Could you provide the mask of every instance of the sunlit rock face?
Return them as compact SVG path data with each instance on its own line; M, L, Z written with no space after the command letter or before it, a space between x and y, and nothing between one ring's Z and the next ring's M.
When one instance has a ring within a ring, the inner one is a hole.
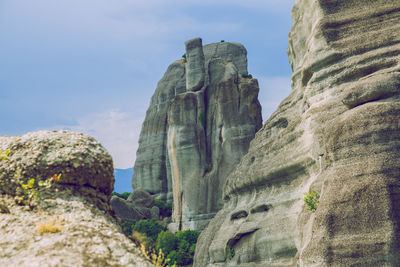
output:
M373 1L355 0L297 0L292 12L293 26L289 35L288 55L293 71L291 93L257 133L247 153L228 177L223 190L224 205L200 236L196 249L195 266L400 266L399 239L400 206L398 202L400 191L400 102L400 2L396 0L377 0ZM315 213L310 213L306 210L303 197L311 188L320 194L320 203Z
M109 203L114 182L112 158L100 143L88 135L66 131L40 131L26 134L22 136L0 136L0 266L147 266L154 266L144 256L137 245L124 235L121 228L112 213ZM41 186L40 182L50 182L49 186ZM32 180L30 188L26 186ZM21 198L27 202L20 202Z
M226 42L214 43L203 47L201 39L197 38L186 42L186 60L179 60L170 65L166 73L159 83L153 96L142 128L134 171L133 188L142 187L157 197L174 201L173 218L175 229L203 229L209 221L222 206L222 187L227 176L247 151L250 143L262 122L260 105L257 98L259 89L257 80L248 77L246 51L242 44Z

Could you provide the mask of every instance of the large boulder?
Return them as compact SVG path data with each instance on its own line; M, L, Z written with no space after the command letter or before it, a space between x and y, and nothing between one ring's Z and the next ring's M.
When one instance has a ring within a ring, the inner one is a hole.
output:
M8 160L0 161L0 189L8 194L15 194L15 190L20 187L20 182L27 182L28 179L33 178L37 180L43 180L55 174L61 174L60 183L64 184L90 187L107 196L111 194L114 184L112 159L108 152L93 138L83 134L64 131L39 131L26 134L22 136L6 137L0 136L0 151L4 151L9 150Z
M122 198L116 196L112 196L111 201L110 200L111 207L117 217L119 218L123 221L128 221L132 223L135 223L140 220L144 219L148 219L152 218L150 209L145 208L141 207L137 207L130 202Z
M148 208L150 208L154 206L155 202L154 198L151 195L151 194L142 188L137 188L129 195L128 200L129 201L134 205L136 206L140 206Z
M117 217L124 221L128 221L132 223L136 223L138 221L144 219L149 219L153 218L155 219L159 219L159 210L157 206L155 206L155 199L151 195L151 194L142 188L136 188L129 196L127 200L116 196L111 197L111 207Z
M292 13L293 26L289 36L289 59L293 70L291 94L281 103L277 110L267 121L251 143L249 150L229 176L223 189L224 206L201 234L197 244L194 266L400 266L399 214L400 162L400 102L400 2L396 0L377 0L371 1L349 0L297 0ZM319 205L314 214L308 211L303 200L305 193L313 190L320 194Z
M134 188L142 187L155 196L165 200L174 202L173 217L176 229L202 230L222 206L222 187L227 176L247 151L249 144L262 122L260 105L257 98L259 89L257 80L248 75L247 66L246 49L239 43L221 42L203 46L200 37L186 42L186 60L179 60L170 65L166 73L159 83L153 96L142 127L134 170L133 183Z
M19 137L0 137L0 154L4 155L7 150L11 151L5 159L0 159L0 237L0 266L153 266L145 258L138 247L124 235L116 220L110 213L109 201L114 182L112 159L105 149L95 140L87 135L64 131L52 132L42 131L27 134ZM18 205L15 198L20 196L22 190L21 183L26 184L33 178L35 182L26 193L32 193L32 200L29 204L23 202ZM53 181L49 187L39 187L38 181ZM47 179L54 174L61 174L60 179Z

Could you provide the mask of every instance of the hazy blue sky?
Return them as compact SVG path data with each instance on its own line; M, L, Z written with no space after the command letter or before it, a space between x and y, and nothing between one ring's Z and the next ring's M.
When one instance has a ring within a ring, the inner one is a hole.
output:
M248 49L249 72L260 81L260 98L263 109L264 122L289 92L291 71L286 54L287 38L291 25L291 10L294 0L95 0L0 0L0 135L20 135L30 131L64 129L88 133L101 142L113 156L116 168L133 167L140 130L151 97L159 80L169 65L185 53L184 41L196 37L201 37L206 44L222 40L240 42Z

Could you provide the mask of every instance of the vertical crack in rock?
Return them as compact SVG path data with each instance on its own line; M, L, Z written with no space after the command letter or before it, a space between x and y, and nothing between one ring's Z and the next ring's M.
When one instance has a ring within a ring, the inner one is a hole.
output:
M223 191L224 205L200 236L197 244L194 266L365 266L400 266L399 211L400 165L398 159L400 155L400 4L399 0L297 0L292 12L293 24L289 37L288 55L292 70L292 92L280 105L251 142L248 152L228 176ZM233 247L240 255L227 260L225 256L226 244L240 233L250 232L253 224L257 224L258 230ZM312 189L320 193L320 202L315 213L309 213L304 206L304 194Z

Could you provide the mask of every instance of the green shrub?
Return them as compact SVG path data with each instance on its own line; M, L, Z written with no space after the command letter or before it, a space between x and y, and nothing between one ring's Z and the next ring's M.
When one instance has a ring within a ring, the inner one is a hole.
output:
M178 251L174 250L172 251L167 255L167 259L169 259L169 261L168 261L170 265L175 264L177 264L178 258L177 252Z
M159 199L155 199L155 206L157 206L160 210L160 215L163 217L171 217L172 213L172 203L170 202L165 202Z
M168 231L164 231L166 232L160 232L158 235L156 243L156 251L158 251L161 249L164 253L166 255L175 250L176 250L178 243L178 238L172 233Z
M233 247L232 249L229 245L227 248L226 254L226 258L227 260L231 260L235 255L235 251Z
M141 220L136 223L133 228L133 230L144 234L155 241L156 240L159 233L166 230L166 229L158 220L154 219L149 219L151 220Z
M311 191L303 194L305 195L304 200L306 207L307 211L308 209L310 213L314 213L316 210L319 204L319 200L320 196L317 192L312 189L311 190Z
M123 229L125 233L129 236L132 234L134 225L135 225L134 223L127 221L123 221L122 224Z
M177 237L179 241L187 241L190 245L195 244L196 244L199 234L198 232L189 230L186 230L182 231L178 231L176 234Z
M168 254L167 258L170 258L170 263L175 263L180 266L192 264L195 252L196 244L199 233L195 231L187 230L183 231L179 231L176 233L176 237L178 241L177 247L175 251L172 251L172 254Z
M252 75L250 74L242 74L242 77L245 78L252 79Z
M26 184L25 184L21 182L20 184L22 188L23 194L15 197L17 204L22 205L27 205L31 207L33 207L35 202L39 201L41 197L39 192L41 188L44 189L48 189L52 187L53 183L57 183L60 179L61 175L54 174L54 175L43 181L38 181L33 178L29 179Z
M144 220L138 221L132 229L133 231L132 238L138 242L145 246L145 251L154 253L159 256L160 251L162 251L168 260L168 265L172 267L174 263L179 266L192 265L199 233L195 231L185 230L187 231L179 231L175 234L165 230L166 229L160 222L154 219L150 220Z
M7 159L5 160L9 160L8 156L10 152L10 150L6 150L5 152L0 152L0 160Z
M130 192L126 192L122 193L113 192L112 195L113 197L114 195L124 199L127 200L130 194L131 194Z

